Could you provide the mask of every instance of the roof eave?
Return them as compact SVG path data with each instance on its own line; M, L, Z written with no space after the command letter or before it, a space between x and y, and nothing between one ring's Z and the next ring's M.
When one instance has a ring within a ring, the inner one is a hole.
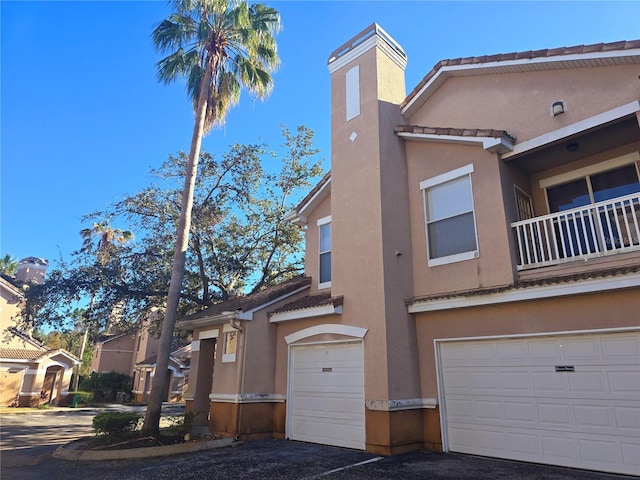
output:
M193 329L207 326L224 324L234 320L238 319L238 315L242 311L235 311L231 312L223 312L218 314L192 319L183 320L176 323L176 328L183 330L193 330Z
M640 48L583 53L534 58L521 58L517 59L441 66L437 64L431 77L416 91L410 93L401 107L402 116L410 117L434 94L445 81L451 77L485 75L504 73L520 73L532 71L577 68L607 66L614 66L622 64L640 64Z
M397 136L407 139L426 142L443 143L448 143L481 146L486 150L492 153L503 154L513 151L514 143L506 137L480 137L470 136L448 135L427 134L406 132L397 132Z

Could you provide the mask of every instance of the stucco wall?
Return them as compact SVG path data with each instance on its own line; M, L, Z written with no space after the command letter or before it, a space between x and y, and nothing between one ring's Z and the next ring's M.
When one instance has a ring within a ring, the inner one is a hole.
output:
M634 289L525 301L488 306L463 308L425 313L419 313L415 315L418 339L420 346L420 366L422 390L423 397L438 397L434 346L433 339L441 339L503 335L532 334L544 332L562 332L625 327L640 327L638 312L640 312L640 290Z

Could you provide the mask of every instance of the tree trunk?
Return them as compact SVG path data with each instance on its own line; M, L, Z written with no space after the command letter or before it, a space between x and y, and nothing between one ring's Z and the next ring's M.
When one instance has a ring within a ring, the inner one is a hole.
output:
M76 392L78 391L79 381L80 368L82 364L83 355L85 349L88 336L88 327L85 327L82 340L81 342L79 358L81 362L75 366L74 380L73 384L72 391Z
M168 385L167 372L174 330L177 316L189 237L194 190L201 144L204 133L204 124L207 107L208 91L211 80L211 66L209 61L206 66L201 83L195 120L184 184L178 230L177 231L171 278L167 300L165 316L163 321L154 376L142 431L149 435L158 436L163 398L163 393L167 391Z

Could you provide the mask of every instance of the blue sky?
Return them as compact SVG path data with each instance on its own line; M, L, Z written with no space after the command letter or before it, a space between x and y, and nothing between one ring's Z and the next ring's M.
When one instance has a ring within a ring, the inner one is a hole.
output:
M170 153L188 149L194 117L182 83L165 86L155 80L155 63L162 57L155 52L149 37L154 25L170 13L166 2L154 1L31 2L3 0L0 4L1 26L1 132L1 191L0 256L8 253L19 259L27 256L46 257L54 267L61 256L65 258L82 244L78 231L91 225L81 223L82 215L106 208L126 194L133 194L149 183L149 168L158 166ZM244 92L239 106L229 113L225 127L214 130L203 142L203 148L215 154L223 152L233 143L265 142L275 148L281 141L280 124L292 129L304 124L316 132L316 144L322 151L329 169L330 147L329 77L326 63L330 53L374 21L381 25L404 49L410 59L405 73L408 93L438 61L444 59L624 40L640 39L640 2L551 2L303 1L264 1L282 14L283 29L277 38L282 65L274 77L274 92L265 102L255 101Z

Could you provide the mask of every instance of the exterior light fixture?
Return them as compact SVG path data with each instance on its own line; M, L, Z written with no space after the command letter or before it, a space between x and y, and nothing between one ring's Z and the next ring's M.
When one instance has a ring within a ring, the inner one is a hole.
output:
M578 150L579 148L579 144L574 142L572 142L566 145L566 149L570 152L574 152Z
M551 112L553 116L556 116L561 114L565 112L565 105L563 101L557 101L552 104L551 108Z

